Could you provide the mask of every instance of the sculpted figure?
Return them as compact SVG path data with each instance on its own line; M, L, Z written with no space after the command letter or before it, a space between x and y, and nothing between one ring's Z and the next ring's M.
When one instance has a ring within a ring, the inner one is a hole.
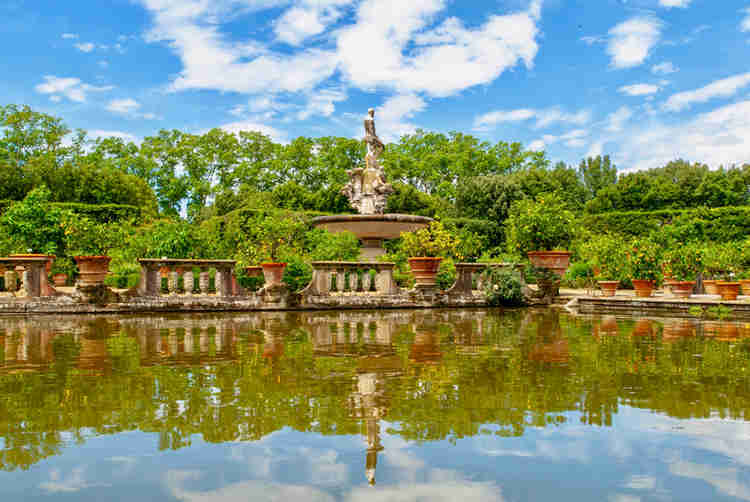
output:
M358 168L348 171L350 181L341 192L348 197L353 207L361 214L380 214L384 212L387 200L387 195L393 192L392 186L386 182L384 171L379 162L379 158L385 150L383 142L377 137L374 120L375 110L370 108L364 122L365 136L364 140L367 145L367 151L364 168Z

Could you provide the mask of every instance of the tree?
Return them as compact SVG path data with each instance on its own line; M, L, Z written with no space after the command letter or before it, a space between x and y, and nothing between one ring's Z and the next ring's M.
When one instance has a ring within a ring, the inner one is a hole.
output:
M594 157L589 157L581 161L579 168L579 173L586 191L586 200L590 200L596 197L600 190L617 182L617 168L611 162L610 158L607 154L603 157L601 155Z

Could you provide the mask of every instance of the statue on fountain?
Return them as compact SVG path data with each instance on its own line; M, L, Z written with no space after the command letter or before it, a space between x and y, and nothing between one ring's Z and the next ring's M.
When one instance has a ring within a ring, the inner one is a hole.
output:
M364 140L367 145L367 151L364 168L357 168L347 171L351 181L343 188L342 193L349 199L352 206L361 214L384 214L388 195L393 193L394 189L386 180L384 170L379 162L379 158L386 148L376 134L374 118L375 110L370 108L364 124L366 134Z

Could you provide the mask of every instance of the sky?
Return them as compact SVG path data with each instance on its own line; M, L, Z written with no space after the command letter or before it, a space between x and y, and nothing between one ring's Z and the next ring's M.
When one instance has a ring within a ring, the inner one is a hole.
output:
M86 129L92 137L117 136L137 142L165 128L200 133L219 126L229 131L258 130L283 143L299 136L363 137L362 120L368 108L375 107L378 134L388 142L420 129L442 132L460 131L490 142L522 142L527 148L547 150L550 160L576 164L584 157L608 153L622 171L660 167L676 157L717 167L750 162L750 0L103 0L3 0L0 4L3 79L0 104L27 104L36 110L63 118L69 127Z

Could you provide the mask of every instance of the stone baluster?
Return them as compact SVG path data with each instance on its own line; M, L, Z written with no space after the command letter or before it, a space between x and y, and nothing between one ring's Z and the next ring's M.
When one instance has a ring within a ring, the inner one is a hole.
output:
M379 294L387 295L396 294L398 293L398 288L393 277L393 265L381 266L378 267L375 280L376 282L376 289Z
M5 283L5 287L6 291L13 293L17 292L18 286L18 280L16 272L13 270L7 270L4 275Z
M369 269L365 269L362 273L362 290L366 293L370 291L371 287L371 277Z
M184 287L185 294L190 295L193 293L194 285L194 275L192 267L189 267L183 275L183 279Z
M344 268L340 268L336 270L336 286L338 292L344 292L346 288L346 272Z
M169 332L167 340L169 353L170 355L174 356L178 354L178 337L176 328L169 328Z
M221 296L221 292L223 288L223 281L220 273L218 269L215 269L214 282L215 289L215 293L217 296Z
M210 276L208 270L201 268L199 278L199 286L201 294L205 295L209 295Z
M175 295L178 294L179 278L179 273L176 268L171 268L168 274L168 290L171 295Z
M186 328L185 332L184 345L184 349L187 354L192 354L194 350L194 334L195 328Z
M216 292L217 296L224 297L232 296L232 269L228 267L224 267L216 269Z
M161 282L159 271L159 267L151 264L141 264L141 276L139 288L139 294L143 296L157 296L160 294Z

